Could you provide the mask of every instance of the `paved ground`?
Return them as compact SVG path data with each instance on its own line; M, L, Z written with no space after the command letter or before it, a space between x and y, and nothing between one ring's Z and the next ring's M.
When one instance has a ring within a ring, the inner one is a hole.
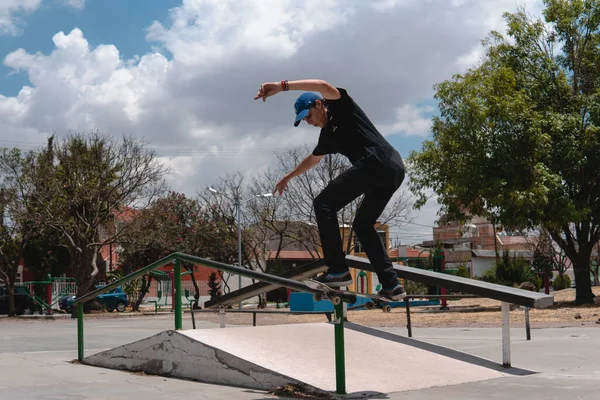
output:
M277 398L264 393L234 388L102 369L69 363L77 357L76 321L68 319L49 321L0 318L0 392L5 399L124 399L141 396L146 400L194 398L219 399L266 399ZM512 361L514 366L540 372L532 375L507 377L483 382L389 394L387 398L421 400L445 398L476 399L512 399L519 398L551 400L568 398L588 399L597 397L600 383L600 330L594 326L561 328L532 329L532 341L526 341L524 328L512 329ZM161 331L174 328L172 316L153 317L107 318L87 319L85 325L86 355L146 337ZM500 328L415 328L413 334L415 339L441 345L500 362L501 356ZM197 329L219 327L216 323L197 321ZM402 364L402 356L398 354L398 379L402 379L402 370L411 366ZM405 336L407 330L400 328L379 328ZM191 329L191 322L185 318L183 329ZM227 329L236 329L230 323Z

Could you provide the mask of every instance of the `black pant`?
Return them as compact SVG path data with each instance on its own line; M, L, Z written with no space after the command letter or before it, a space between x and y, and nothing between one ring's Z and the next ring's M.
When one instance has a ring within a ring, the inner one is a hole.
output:
M384 288L393 287L398 283L398 279L384 245L377 233L374 226L380 216L393 195L400 186L404 178L405 172L403 167L393 168L384 165L378 161L366 160L351 167L331 182L314 200L314 207L325 261L330 273L336 273L348 271L342 244L337 214L340 209L361 195L365 195L358 209L352 227L358 238L377 274L379 280Z

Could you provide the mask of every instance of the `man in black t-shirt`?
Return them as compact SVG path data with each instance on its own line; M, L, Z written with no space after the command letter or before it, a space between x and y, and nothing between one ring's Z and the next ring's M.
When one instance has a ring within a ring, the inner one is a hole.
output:
M337 216L338 211L361 195L365 194L353 223L353 229L376 272L382 287L380 294L393 300L399 300L406 296L404 288L400 285L385 247L379 237L374 226L389 201L404 180L405 168L401 156L378 131L370 120L343 88L337 88L322 80L302 80L264 83L255 98L263 100L282 91L293 90L306 91L297 98L295 105L295 127L304 119L308 124L321 128L318 143L312 153L277 183L275 191L282 194L291 179L307 171L316 165L325 154L343 153L353 165L332 181L313 201L324 257L329 271L316 279L332 287L349 286L353 281L346 263Z

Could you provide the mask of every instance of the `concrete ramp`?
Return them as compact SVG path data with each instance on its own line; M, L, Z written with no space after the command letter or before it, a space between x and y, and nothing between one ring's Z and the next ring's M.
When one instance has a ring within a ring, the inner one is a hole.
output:
M334 341L334 325L326 323L311 323L239 328L166 331L148 338L89 356L82 361L88 365L190 379L211 383L265 390L291 383L304 385L308 388L334 392L336 388ZM392 341L354 330L345 329L346 368L346 387L348 393L374 392L387 393L487 380L506 376L500 371L431 352L417 347Z

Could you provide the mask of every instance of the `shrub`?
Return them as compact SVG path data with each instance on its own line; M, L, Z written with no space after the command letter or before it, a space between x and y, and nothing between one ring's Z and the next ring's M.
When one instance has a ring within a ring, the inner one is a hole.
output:
M523 282L528 281L533 277L534 273L533 269L527 261L520 257L510 257L509 251L505 251L500 259L496 263L496 275L497 283L509 286L518 285Z
M492 267L486 271L480 279L486 282L493 283L499 283L497 282L496 273L496 267L494 266Z
M535 287L535 291L538 293L543 285L543 280L539 275L535 274L534 274L528 279L530 280L526 281L532 283Z
M534 285L537 291L539 291L542 285L542 280L536 273L536 272L527 261L520 257L510 257L509 252L508 251L503 253L502 257L496 261L496 263L492 268L488 269L480 279L487 282L508 286L517 287L525 282L529 282Z
M561 290L565 289L570 288L571 284L571 280L569 276L564 274L562 275L558 275L554 280L552 283L552 286L554 290Z
M469 278L470 278L469 270L463 265L459 265L461 266L458 266L456 275L460 277Z

